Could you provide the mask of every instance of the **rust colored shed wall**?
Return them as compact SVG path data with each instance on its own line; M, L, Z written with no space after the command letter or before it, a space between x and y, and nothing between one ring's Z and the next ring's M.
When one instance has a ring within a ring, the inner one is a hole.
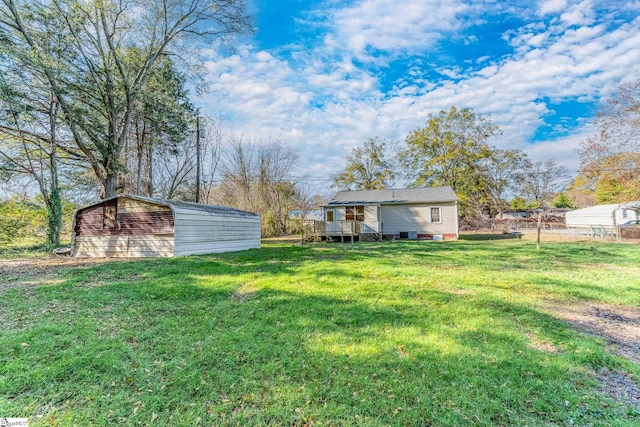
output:
M196 205L185 203L157 200L141 200L135 196L119 196L77 211L74 219L73 246L72 252L75 257L151 257L199 254L242 250L260 247L260 218L256 215L223 207Z
M171 210L159 209L155 211L148 210L135 212L129 212L118 209L116 217L117 222L115 228L109 228L104 226L103 213L103 205L96 205L88 208L78 213L76 217L75 232L77 236L125 236L159 234L172 234L174 231L174 218Z
M119 198L85 208L77 212L75 220L74 233L74 256L83 257L127 257L174 256L174 216L171 208L123 197ZM109 206L109 212L115 212L115 222L109 219L105 220L105 206Z

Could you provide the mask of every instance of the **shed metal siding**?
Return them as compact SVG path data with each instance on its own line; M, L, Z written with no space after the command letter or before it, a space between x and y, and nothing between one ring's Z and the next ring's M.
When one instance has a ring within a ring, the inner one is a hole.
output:
M128 257L173 256L173 245L174 221L173 213L169 207L121 197L114 199L79 210L76 214L74 229L74 256L83 257ZM113 228L105 227L103 220L104 208L107 204L116 206L116 222Z
M233 251L260 247L260 217L254 214L223 207L142 198L134 196L120 196L77 211L74 220L73 245L73 255L81 257L140 257L186 255ZM107 204L112 207L117 204L116 224L113 228L105 227L103 207Z
M75 251L73 256L82 257L169 257L174 255L174 246L173 235L167 235L163 236L157 235L142 234L133 236L111 236L107 238L103 236L80 236L76 237L74 245Z
M200 212L195 212L176 208L175 219L175 255L187 255L224 252L245 250L260 247L261 234L260 229L260 218L256 216L238 216L204 215Z
M627 218L623 218L623 213L620 205L614 204L609 204L607 205L599 205L567 212L565 216L566 226L570 228L587 228L593 226L598 226L613 227L615 222L617 224L634 218L629 218L629 214L633 215L633 211L627 209Z
M173 234L174 222L172 211L129 213L122 213L118 212L116 218L118 225L114 228L103 228L102 208L98 209L91 209L79 215L76 223L75 230L78 235L87 236L125 236L147 234Z

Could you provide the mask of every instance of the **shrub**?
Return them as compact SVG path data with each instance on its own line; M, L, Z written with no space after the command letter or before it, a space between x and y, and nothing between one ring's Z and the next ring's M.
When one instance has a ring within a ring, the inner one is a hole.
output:
M0 243L10 243L22 238L30 236L38 236L42 235L46 227L46 208L23 196L15 196L5 201L0 202Z

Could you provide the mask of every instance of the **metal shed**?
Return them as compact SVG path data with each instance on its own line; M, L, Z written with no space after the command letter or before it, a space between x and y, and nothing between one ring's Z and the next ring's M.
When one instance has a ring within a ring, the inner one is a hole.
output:
M74 213L72 240L72 255L79 257L163 257L237 251L260 247L260 217L256 214L227 207L126 195L121 195L106 199L78 210Z
M571 211L566 213L566 224L567 228L580 229L588 230L589 228L598 227L611 231L615 231L616 227L620 224L630 220L640 219L640 202L626 202L628 203L599 205Z

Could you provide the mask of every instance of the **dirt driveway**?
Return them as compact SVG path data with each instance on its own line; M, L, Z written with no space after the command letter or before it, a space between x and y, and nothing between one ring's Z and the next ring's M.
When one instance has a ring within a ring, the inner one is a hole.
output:
M550 314L564 321L577 330L602 339L609 352L619 355L640 366L640 309L629 307L622 307L603 303L581 302L568 305L549 300L544 309ZM592 374L603 384L603 391L614 400L623 400L634 406L640 410L640 388L637 382L628 373L611 371L606 368Z

